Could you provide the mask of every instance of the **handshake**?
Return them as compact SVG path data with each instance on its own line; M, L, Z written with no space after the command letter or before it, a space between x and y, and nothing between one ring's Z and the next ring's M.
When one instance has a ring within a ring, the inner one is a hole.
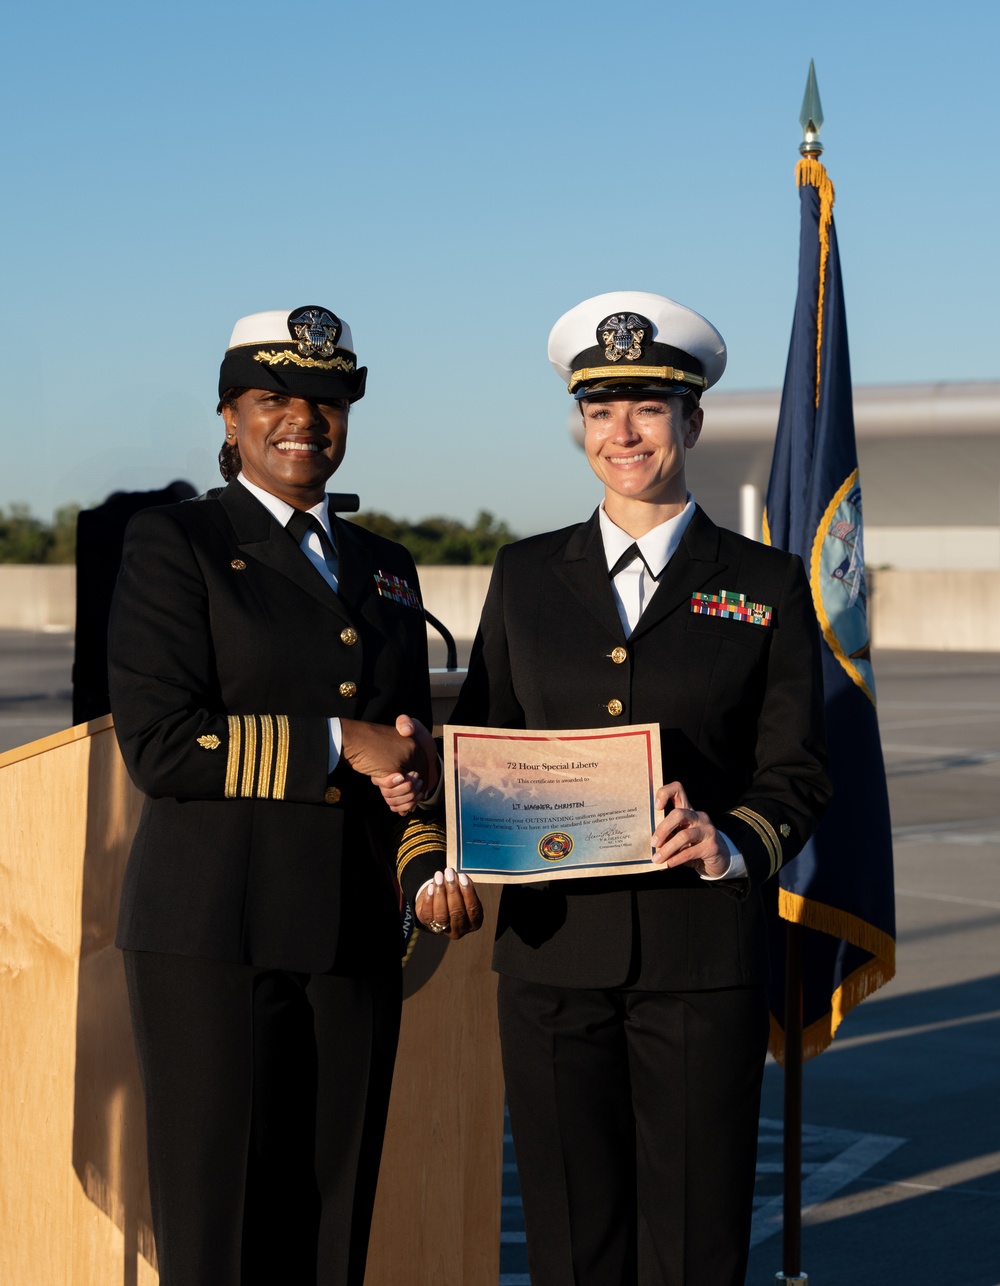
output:
M395 728L342 718L342 755L354 770L370 777L391 811L401 815L410 814L421 802L434 799L440 784L441 767L433 737L419 721L403 714L396 718ZM422 925L431 932L457 939L480 928L483 922L483 911L472 880L449 867L439 871L418 890L414 910Z
M354 770L369 777L380 790L391 812L407 814L420 802L437 791L440 779L440 765L436 747L430 733L419 721L402 714L397 717L394 729L383 725L342 718L342 756Z

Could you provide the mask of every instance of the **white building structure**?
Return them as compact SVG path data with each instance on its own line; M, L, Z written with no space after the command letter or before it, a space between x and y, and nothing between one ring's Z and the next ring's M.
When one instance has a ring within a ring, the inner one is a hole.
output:
M872 569L1000 571L1000 380L855 387L854 408L863 505L866 563ZM780 401L780 390L709 393L704 398L705 426L696 449L688 457L687 474L690 487L708 513L722 525L758 535L760 509L767 486Z

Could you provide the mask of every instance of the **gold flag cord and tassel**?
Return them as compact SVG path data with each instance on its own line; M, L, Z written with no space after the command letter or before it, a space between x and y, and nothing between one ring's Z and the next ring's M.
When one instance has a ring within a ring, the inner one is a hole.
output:
M819 238L820 244L820 255L818 277L816 336L815 405L818 409L820 395L821 361L823 330L823 319L826 273L830 242L829 234L835 197L834 187L822 162L812 157L805 157L798 162L796 168L796 183L798 187L812 186L817 190L820 200Z

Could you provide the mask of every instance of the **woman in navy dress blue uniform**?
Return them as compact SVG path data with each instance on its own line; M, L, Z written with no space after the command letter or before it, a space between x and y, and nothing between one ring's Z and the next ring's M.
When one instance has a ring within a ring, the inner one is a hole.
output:
M766 934L760 887L806 843L829 794L824 752L817 634L807 580L799 559L717 527L687 493L684 461L703 430L700 394L723 374L727 350L717 330L700 315L658 294L619 292L587 300L560 318L549 337L549 358L580 406L586 456L605 493L599 509L584 523L509 545L498 556L454 724L541 729L659 723L663 759L654 855L648 874L505 886L499 910L495 951L505 1078L523 1200L532 1286L742 1286L748 1255L760 1090L768 1033Z
M195 501L142 512L130 524L109 633L110 688L116 731L130 775L147 797L125 875L117 940L124 953L133 1025L146 1099L150 1186L161 1286L361 1286L399 1023L401 928L391 863L433 876L434 828L418 816L400 825L368 777L400 770L432 785L437 765L392 725L403 710L430 724L426 637L415 567L405 549L342 520L324 487L345 456L349 409L365 392L366 369L358 366L350 328L327 308L255 314L238 322L221 367L219 395L227 435L220 459L228 485ZM455 885L415 909L431 929L459 938L482 918L473 890Z

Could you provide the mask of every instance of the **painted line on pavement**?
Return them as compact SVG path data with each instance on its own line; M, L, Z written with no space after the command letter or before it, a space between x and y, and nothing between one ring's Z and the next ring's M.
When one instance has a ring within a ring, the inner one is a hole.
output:
M979 899L967 898L955 895L929 893L896 887L895 894L918 898L927 900L1000 910L1000 903ZM1000 842L999 835L996 842Z
M835 1052L890 1040L917 1036L977 1023L996 1021L1000 1018L1000 1010L993 1010L927 1024L890 1031L885 1031L833 1040L827 1052Z
M856 1180L903 1144L907 1140L890 1136L854 1134L855 1142L833 1158L820 1165L802 1184L802 1214L806 1214ZM781 1231L783 1223L783 1195L771 1199L754 1210L751 1239L751 1249ZM823 1131L810 1131L812 1139L819 1138ZM829 1131L830 1135L846 1135L846 1131Z

